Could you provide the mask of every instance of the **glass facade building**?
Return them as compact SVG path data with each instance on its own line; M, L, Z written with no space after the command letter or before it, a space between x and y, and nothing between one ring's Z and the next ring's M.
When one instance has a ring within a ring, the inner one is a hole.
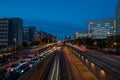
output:
M89 37L93 38L94 39L103 39L109 36L115 35L116 29L116 20L113 18L107 18L107 19L93 20L89 21L88 24L88 31Z
M119 0L116 6L116 35L120 35L120 0Z

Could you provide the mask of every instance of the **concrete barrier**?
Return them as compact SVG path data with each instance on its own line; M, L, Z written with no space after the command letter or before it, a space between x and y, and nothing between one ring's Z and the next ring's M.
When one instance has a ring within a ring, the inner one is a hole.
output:
M115 68L108 65L102 61L99 60L101 59L97 59L100 57L97 57L91 54L88 55L88 54L81 51L71 46L67 46L70 47L72 52L75 53L76 56L78 56L78 57L83 64L98 78L98 80L120 80L120 71L116 69L113 69ZM78 55L76 55L77 53ZM100 58L102 58L101 56Z

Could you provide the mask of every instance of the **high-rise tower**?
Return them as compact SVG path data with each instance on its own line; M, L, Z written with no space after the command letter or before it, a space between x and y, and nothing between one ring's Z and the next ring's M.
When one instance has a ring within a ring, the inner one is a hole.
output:
M120 0L118 0L118 2L116 6L116 35L120 35Z

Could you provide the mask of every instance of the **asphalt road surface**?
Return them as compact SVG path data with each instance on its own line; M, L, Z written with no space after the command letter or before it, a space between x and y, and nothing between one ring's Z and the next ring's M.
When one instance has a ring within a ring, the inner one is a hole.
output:
M97 78L88 70L86 66L83 66L85 65L81 62L80 61L78 58L79 57L76 57L74 53L72 53L67 47L63 47L57 51L56 52L56 57L55 55L54 60L51 66L51 68L49 74L48 80L97 80Z

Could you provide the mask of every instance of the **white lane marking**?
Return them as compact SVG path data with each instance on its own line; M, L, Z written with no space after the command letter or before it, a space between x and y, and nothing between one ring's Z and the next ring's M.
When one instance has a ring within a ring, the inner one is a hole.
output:
M52 74L51 79L52 80L53 80L53 76L55 72L56 60L55 61Z
M58 60L57 71L56 80L58 80L59 70L59 57Z

